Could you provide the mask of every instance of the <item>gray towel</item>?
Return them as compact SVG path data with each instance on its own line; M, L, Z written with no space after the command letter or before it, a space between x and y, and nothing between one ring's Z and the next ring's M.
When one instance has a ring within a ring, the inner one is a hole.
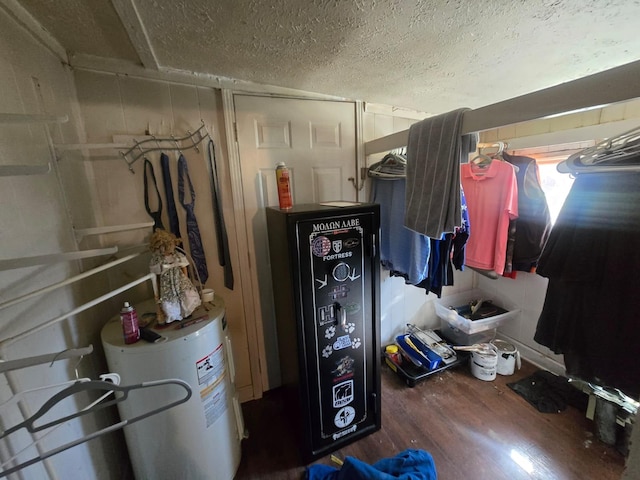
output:
M450 112L426 119L416 123L410 127L407 148L407 186L405 200L406 206L404 223L406 227L435 239L440 239L443 233L454 232L455 227L461 225L460 178L460 163L468 161L469 152L475 150L477 134L460 136L463 113L470 109L462 108Z

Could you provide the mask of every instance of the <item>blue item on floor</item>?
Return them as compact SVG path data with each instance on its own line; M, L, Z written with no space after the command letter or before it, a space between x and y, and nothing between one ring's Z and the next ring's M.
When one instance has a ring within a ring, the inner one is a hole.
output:
M371 466L353 457L347 457L339 470L331 466L320 464L309 465L306 470L306 480L437 480L437 475L434 460L428 452L416 449L407 449L393 457L380 460Z

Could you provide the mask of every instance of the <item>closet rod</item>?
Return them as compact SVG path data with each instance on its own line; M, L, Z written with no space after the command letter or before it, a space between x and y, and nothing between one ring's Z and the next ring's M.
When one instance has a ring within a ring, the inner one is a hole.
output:
M556 115L565 114L587 108L603 106L640 97L640 61L637 61L618 67L531 93L465 112L463 119L461 133L466 134ZM407 145L409 129L382 137L365 143L365 155L389 151Z
M151 227L154 225L154 222L144 222L142 223L128 224L109 226L99 227L95 227L80 229L74 229L74 232L78 240L82 239L84 236L95 235L99 235L108 233L112 233L131 230L139 229Z
M118 251L118 246L106 248L68 252L12 259L0 259L0 271L15 269L34 266L81 259L114 254Z
M54 149L58 151L81 150L95 150L114 149L127 148L130 146L128 144L120 143L79 143L75 144L53 144Z
M61 321L80 313L121 293L131 288L148 280L152 281L154 292L157 296L156 274L150 273L97 298L80 306L69 312L23 332L14 336L4 339L0 341L0 349L5 347L31 335L41 331Z
M41 175L48 174L51 170L51 162L46 164L38 165L4 165L0 166L0 177L16 176L20 176Z
M73 283L110 268L126 262L145 253L141 251L110 262L59 282L21 296L0 304L0 310L50 292L62 287Z
M16 370L46 363L52 363L59 360L81 357L89 354L93 352L93 346L90 344L89 346L81 348L65 350L61 352L23 358L14 360L0 361L0 374L12 370Z
M67 115L61 116L38 114L30 114L8 113L0 113L0 124L20 124L51 123L66 123L69 119Z

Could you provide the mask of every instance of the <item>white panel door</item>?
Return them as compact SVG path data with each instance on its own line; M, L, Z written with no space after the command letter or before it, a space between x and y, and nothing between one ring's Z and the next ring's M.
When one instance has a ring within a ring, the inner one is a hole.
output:
M347 178L356 176L356 103L267 97L235 94L234 99L238 145L242 175L244 204L250 263L252 267L252 283L254 294L260 305L255 311L258 332L263 331L264 339L260 354L262 365L267 364L268 375L263 371L263 384L271 389L279 384L279 369L268 245L264 207L278 205L275 171L277 163L283 161L289 167L294 205L335 200L356 200L356 190Z

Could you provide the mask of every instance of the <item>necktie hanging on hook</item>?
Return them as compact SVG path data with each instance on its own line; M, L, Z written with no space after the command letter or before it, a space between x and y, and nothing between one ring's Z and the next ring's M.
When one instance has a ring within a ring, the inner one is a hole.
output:
M218 252L219 265L224 267L224 284L226 288L233 290L234 284L234 279L232 266L230 256L227 233L222 208L221 194L216 162L214 141L210 139L207 146L208 155L212 174L212 193L213 209L215 221Z
M167 213L169 221L169 226L170 230L177 238L181 238L178 215L174 198L170 169L170 159L165 153L161 153L160 157L163 181L167 203Z
M208 270L200 233L195 213L195 192L189 176L187 164L185 157L181 154L178 161L178 188L179 200L186 212L187 236L188 234L190 252L195 264L201 284L204 284L208 278ZM190 202L185 204L185 178L188 185L190 197Z
M153 166L149 160L145 157L144 162L144 176L143 180L144 184L144 196L145 208L148 214L150 215L154 222L153 231L159 228L165 230L161 219L162 213L162 202L158 188ZM155 190L158 206L157 210L152 212L149 203L149 197L148 174L153 182L153 186Z

